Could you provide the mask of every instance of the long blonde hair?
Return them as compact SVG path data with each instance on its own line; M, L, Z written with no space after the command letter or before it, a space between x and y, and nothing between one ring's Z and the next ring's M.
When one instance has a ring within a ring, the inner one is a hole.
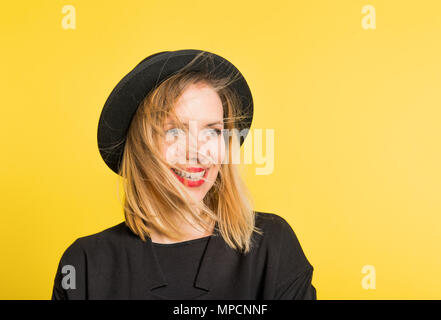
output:
M179 240L184 236L177 223L175 217L186 219L190 217L206 229L217 223L217 229L225 241L231 248L246 253L251 249L253 232L262 233L255 225L255 216L252 199L240 175L238 165L232 163L234 140L239 141L236 131L232 130L245 115L240 112L238 95L228 86L238 78L238 73L216 78L213 73L189 69L197 61L212 59L207 52L202 52L183 68L162 82L144 98L133 118L126 139L123 157L119 173L124 178L124 213L127 226L145 242L152 230L169 238ZM176 166L166 163L160 151L160 142L165 136L163 127L166 117L171 116L176 119L173 109L176 101L189 85L201 82L210 85L218 94L222 102L224 113L224 125L229 133L225 151L228 158L227 163L222 163L216 180L201 203L192 203L184 186L178 181L169 168Z

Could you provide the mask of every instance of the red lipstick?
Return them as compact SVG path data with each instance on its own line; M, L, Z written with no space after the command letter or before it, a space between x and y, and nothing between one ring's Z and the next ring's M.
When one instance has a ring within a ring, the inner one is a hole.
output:
M186 178L179 175L172 169L171 170L178 179L182 183L186 186L191 187L199 187L206 181L202 179L206 179L209 169L200 168L196 167L190 167L180 171L192 172L190 173L200 172L205 170L205 172L203 177L204 178L197 181L190 180Z

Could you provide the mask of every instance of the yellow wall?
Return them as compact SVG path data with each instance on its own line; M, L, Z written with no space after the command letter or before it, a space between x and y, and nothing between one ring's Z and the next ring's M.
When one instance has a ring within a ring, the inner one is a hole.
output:
M123 221L122 209L118 198L117 177L101 160L96 143L97 122L105 99L119 80L144 57L158 51L196 48L218 53L233 62L244 74L253 92L256 108L253 128L275 129L275 167L272 175L255 175L256 165L248 166L245 173L258 210L277 213L290 222L315 270L313 281L320 299L441 299L441 40L441 1L360 1L204 1L69 1L4 1L0 9L1 54L1 152L0 299L50 299L55 271L61 254L76 238L97 232ZM76 8L76 30L62 29L62 7L69 4ZM376 10L376 29L362 29L362 6L372 4ZM362 289L363 265L373 265L376 271L376 289Z

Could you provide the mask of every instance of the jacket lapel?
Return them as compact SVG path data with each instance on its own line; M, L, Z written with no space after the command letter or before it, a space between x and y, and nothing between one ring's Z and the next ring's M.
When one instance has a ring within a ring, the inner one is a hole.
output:
M147 287L150 291L157 288L168 285L159 264L158 259L153 249L152 242L150 237L146 237L146 246L147 250L144 253L144 262L147 267L146 270L148 270L149 274L147 274Z
M223 240L223 239L217 229L217 223L216 223L212 237L210 237L205 251L202 258L200 267L196 276L195 283L195 287L209 291L212 289L211 284L212 284L211 280L213 277L212 273L214 264L215 263L214 259L219 251L220 246Z
M213 236L209 238L206 248L201 259L200 267L198 269L195 281L195 287L208 291L210 291L211 285L212 273L214 261L213 260L221 245L223 240L217 228L217 222L213 232ZM169 285L168 284L162 271L151 241L150 237L147 237L146 242L146 246L147 250L145 252L144 261L149 271L146 281L147 281L147 286L150 291L153 291L158 288Z

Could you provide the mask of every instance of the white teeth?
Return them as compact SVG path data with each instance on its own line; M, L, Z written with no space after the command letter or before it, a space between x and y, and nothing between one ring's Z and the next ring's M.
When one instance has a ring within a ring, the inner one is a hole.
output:
M201 180L205 173L205 170L201 171L202 172L189 173L184 171L178 170L173 169L175 173L176 173L182 177L192 181L196 181Z

